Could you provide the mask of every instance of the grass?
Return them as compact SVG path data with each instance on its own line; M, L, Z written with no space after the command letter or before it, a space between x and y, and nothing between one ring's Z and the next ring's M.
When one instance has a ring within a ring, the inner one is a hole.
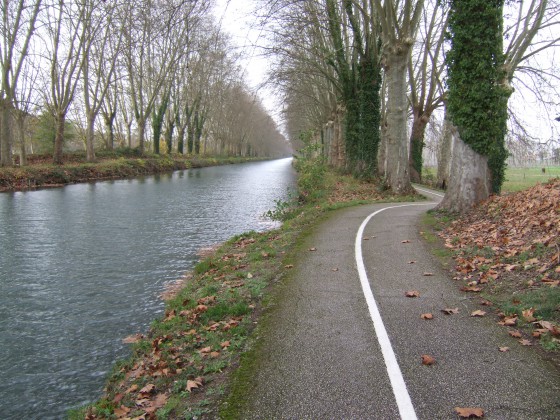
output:
M538 183L545 183L550 179L560 177L560 166L552 166L548 167L544 167L546 172L542 173L542 167L520 168L508 167L506 171L506 181L504 182L503 189L504 192L513 192L523 190L531 187Z
M544 166L545 172L541 172L543 167L506 167L506 178L502 188L502 192L512 192L524 190L533 186L539 183L544 183L553 178L560 177L560 166ZM429 185L434 185L437 177L437 168L433 167L423 167L423 180Z

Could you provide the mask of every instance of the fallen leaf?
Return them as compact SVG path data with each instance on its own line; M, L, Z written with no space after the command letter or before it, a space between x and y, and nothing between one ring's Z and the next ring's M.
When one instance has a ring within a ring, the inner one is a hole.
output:
M428 320L432 320L433 318L433 314L429 313L426 313L421 315L421 319Z
M212 358L216 358L220 356L220 352L214 351L210 353L210 357Z
M210 353L212 350L213 349L209 346L204 348L203 348L199 350L199 353L202 354Z
M316 249L318 248L313 247L308 249L310 250L309 251L313 252L318 250Z
M253 274L252 273L248 273L247 276L248 279L252 279L253 278Z
M486 315L486 312L481 310L477 310L471 313L471 317L482 317Z
M285 265L286 270L287 269L290 269L294 267L294 265L290 264L289 265Z
M198 380L198 377L197 379L191 380L187 380L186 390L191 393L193 389L196 389L202 386L202 381Z
M405 240L401 241L401 243L406 244L412 242L409 240Z
M205 305L199 305L196 307L196 311L199 312L204 312L208 310L208 307Z
M522 336L520 332L516 330L509 330L508 333L511 337L517 338L521 338Z
M440 311L447 315L458 314L459 312L459 308L445 308Z
M131 409L123 405L119 406L121 407L115 409L114 411L114 415L118 417L125 417L131 410Z
M533 344L530 340L524 339L520 340L519 339L520 344L524 346L532 346Z
M224 347L224 349L229 347L231 345L230 341L225 341L220 344L223 349Z
M134 384L130 386L125 392L125 394L127 394L137 391L139 387L137 384Z
M536 321L536 319L533 315L535 311L535 309L534 308L530 308L522 311L522 315L523 319L527 322L532 322Z
M481 305L486 306L492 306L493 304L493 303L487 300L483 299L482 299L480 303Z
M538 323L544 328L548 330L552 335L556 336L560 336L560 327L555 325L552 323L548 321L539 321Z
M482 409L478 408L465 408L455 407L455 412L462 418L480 418L484 417L484 412Z
M148 394L152 393L155 389L155 385L153 384L148 384L141 389L140 389L139 393L142 394Z
M516 325L518 320L517 316L507 316L500 322L499 323L500 325L509 326L514 326Z
M408 264L414 264L417 262L415 261L409 261Z
M423 276L434 276L434 274L430 272L425 272L424 271Z
M332 268L331 271L336 272L340 271L339 270L339 268Z
M503 347L499 347L499 351L502 352L507 352L511 349L509 347L505 346Z
M420 296L420 292L415 290L410 290L412 291L407 291L405 294L406 297L415 298Z
M371 238L365 237L364 236L363 240L368 240Z
M422 355L421 357L423 366L424 365L429 366L434 365L436 361L432 356L428 355Z
M123 344L132 344L136 343L142 339L144 338L143 334L136 334L132 335L125 337L122 341Z
M460 290L466 292L472 292L476 293L481 291L482 289L482 288L475 286L463 286L465 287L461 287Z

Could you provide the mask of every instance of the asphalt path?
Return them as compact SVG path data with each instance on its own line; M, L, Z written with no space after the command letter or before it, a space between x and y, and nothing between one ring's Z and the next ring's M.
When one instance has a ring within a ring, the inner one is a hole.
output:
M560 371L533 349L522 346L490 315L480 318L470 317L473 311L480 309L479 298L460 292L457 285L434 257L421 237L418 223L421 216L440 198L425 191L434 203L376 204L338 211L319 225L307 239L291 275L284 283L258 339L260 343L254 377L248 381L246 410L242 419L457 419L454 407L482 407L486 419L560 419ZM426 354L435 359L435 364L428 366L421 364L421 356ZM445 308L459 308L459 314L445 315L440 311ZM404 293L418 290L420 297L408 298ZM434 320L420 319L423 313L433 313ZM509 352L498 351L503 346L511 347Z

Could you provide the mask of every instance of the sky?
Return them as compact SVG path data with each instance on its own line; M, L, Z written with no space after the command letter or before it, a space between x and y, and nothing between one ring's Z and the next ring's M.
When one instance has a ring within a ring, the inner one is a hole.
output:
M265 42L261 32L257 27L257 19L254 12L255 0L216 0L215 14L222 30L230 34L234 45L245 53L240 63L246 80L250 87L258 94L266 109L279 125L281 120L281 104L269 87L263 86L266 79L266 73L270 65L267 59L261 55L262 51L257 47Z

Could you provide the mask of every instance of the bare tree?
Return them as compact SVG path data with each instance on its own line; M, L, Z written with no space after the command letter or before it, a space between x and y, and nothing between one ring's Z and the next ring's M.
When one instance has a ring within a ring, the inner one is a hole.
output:
M63 154L64 134L67 114L74 97L79 81L79 75L84 64L84 57L83 53L86 46L86 37L87 27L86 22L90 21L94 9L89 7L87 0L82 0L76 3L67 3L62 0L57 0L51 4L47 13L47 21L48 41L46 46L48 55L44 58L49 61L50 71L50 88L46 95L46 100L49 111L54 119L56 128L53 160L57 164L63 164Z
M93 1L87 4L88 11L85 16L90 20L84 22L85 28L85 44L83 49L82 66L83 90L86 121L86 156L88 161L93 161L95 157L94 143L95 129L95 121L103 105L110 86L114 83L114 76L123 36L123 29L115 24L115 4L97 3Z
M0 49L1 79L0 100L0 166L12 166L12 150L13 136L11 119L14 106L15 94L25 61L29 51L31 39L35 31L37 21L42 1L38 0L28 3L22 0L16 1L3 0L1 4L2 19L0 24L1 40Z
M388 186L396 193L406 193L411 191L409 165L407 126L407 113L408 109L407 96L407 71L411 52L424 5L424 1L375 0L374 3L381 28L381 34L383 42L383 63L387 86L386 121L385 133L386 159L386 176Z

